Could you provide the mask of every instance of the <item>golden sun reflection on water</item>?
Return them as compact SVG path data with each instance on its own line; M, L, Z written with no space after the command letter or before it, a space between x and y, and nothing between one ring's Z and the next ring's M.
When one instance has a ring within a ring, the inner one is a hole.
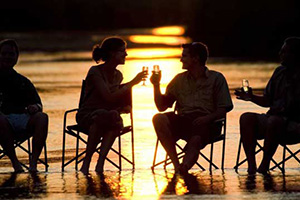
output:
M165 26L167 27L162 27L154 28L152 32L154 36L155 35L183 35L185 32L185 28L181 26Z
M180 56L182 51L181 48L146 48L148 49L142 48L132 48L127 50L128 56L128 58L161 58L174 57L178 57Z
M190 39L185 37L169 36L162 36L144 35L133 35L129 37L129 39L130 41L135 43L150 44L158 44L175 45L179 45L181 44L190 42Z

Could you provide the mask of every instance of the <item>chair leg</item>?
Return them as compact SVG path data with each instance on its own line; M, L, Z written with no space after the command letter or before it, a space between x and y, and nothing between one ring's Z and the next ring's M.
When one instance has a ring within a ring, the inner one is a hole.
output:
M155 149L153 161L153 165L151 167L152 171L154 171L154 167L156 166L156 159L158 147L159 141L157 138Z
M241 147L241 138L240 138L238 150L236 164L234 167L235 171L238 172L238 168L240 164L239 162Z
M285 161L286 149L286 145L284 145L283 148L283 157L282 161L283 159L282 168L282 173L285 174Z
M118 143L119 155L119 170L122 171L122 164L121 153L122 155L121 150L121 138L119 135L118 139Z
M213 158L213 145L214 147L213 143L211 143L211 147L210 158L209 167L209 171L212 172L212 168Z
M29 157L29 163L33 162L32 161L32 157L31 144L30 138L27 139L28 143L28 147Z
M224 167L225 155L225 145L226 135L225 135L223 140L222 153L221 169L223 171L224 171Z
M45 165L44 163L45 167L45 171L48 172L48 167L49 167L48 163L47 152L47 148L46 143L45 141L44 150L44 155Z
M65 162L65 145L66 135L65 128L64 126L63 135L62 150L62 172L64 172Z
M75 166L75 170L78 171L78 158L79 144L79 133L80 135L79 131L77 131L76 144L76 155Z
M135 157L134 142L134 138L133 127L132 125L131 135L131 139L132 153L132 161L133 165L132 163L133 167L133 171L135 168Z

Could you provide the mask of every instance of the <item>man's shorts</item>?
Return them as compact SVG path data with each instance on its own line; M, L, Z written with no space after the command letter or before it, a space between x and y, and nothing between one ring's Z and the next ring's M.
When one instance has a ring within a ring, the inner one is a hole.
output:
M8 114L10 115L5 115L5 116L12 128L14 133L17 137L22 137L20 136L26 133L26 132L28 121L29 123L30 115L28 114Z
M203 114L195 113L193 113L185 115L178 115L173 112L165 112L167 113L163 113L168 117L170 123L172 135L174 135L174 136L176 140L181 139L187 141L193 136L198 135L200 136L205 133L203 131L204 127L203 126L199 126L193 125L193 122L197 117L204 116ZM208 126L209 132L207 136L209 139L209 141L212 141L213 139L221 134L222 124L223 123L213 123L205 125Z
M283 143L290 144L295 144L300 142L300 123L293 121L289 121L288 119L284 118L285 122L285 131L281 134ZM257 139L264 139L265 134L267 126L266 128L266 126L268 119L271 116L267 114L257 114L257 119L259 124L257 132Z

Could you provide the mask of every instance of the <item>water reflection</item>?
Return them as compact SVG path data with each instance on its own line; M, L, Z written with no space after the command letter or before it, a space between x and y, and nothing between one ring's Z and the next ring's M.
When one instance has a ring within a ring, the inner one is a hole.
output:
M299 176L292 175L288 175L286 176L282 174L266 174L268 175L264 175L238 176L239 184L239 189L245 193L256 193L263 192L276 193L289 192L287 193L296 192L300 192Z
M226 194L225 179L224 175L208 175L206 174L204 175L200 173L190 173L183 175L174 174L170 176L171 175L166 174L167 183L162 190L161 189L160 195L190 195L195 194L199 195L210 194L215 194L222 195ZM156 185L158 185L158 183L154 177ZM158 175L154 175L155 178L156 176ZM156 187L158 190L158 186Z
M22 174L10 173L12 174L8 174L5 178L1 178L0 183L0 199L5 199L26 198L45 198L47 195L47 175L45 174L30 173L28 174Z
M181 26L165 26L167 27L162 27L154 28L152 32L153 35L183 35L185 32L185 28Z
M134 178L133 180L134 173L130 173L128 176L122 175L118 172L108 172L104 174L100 174L94 173L86 176L79 172L75 172L75 180L70 178L69 174L63 173L62 175L63 185L62 190L65 193L75 193L82 197L86 197L91 198L95 197L100 198L108 198L115 197L113 198L121 197L128 198L133 195L133 190Z
M177 36L163 36L145 35L133 35L129 37L129 40L132 42L142 44L157 44L174 45L180 45L184 43L187 43L191 41L189 38Z

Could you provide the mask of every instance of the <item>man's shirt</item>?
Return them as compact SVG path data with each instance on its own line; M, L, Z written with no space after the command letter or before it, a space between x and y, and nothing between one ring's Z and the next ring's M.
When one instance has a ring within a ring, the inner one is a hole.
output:
M171 107L175 100L176 102L176 109L178 112L178 114L186 114L195 112L199 112L203 114L209 114L213 112L218 108L225 108L228 113L233 107L232 102L227 83L225 77L220 73L215 71L209 70L207 67L205 71L205 76L201 77L196 80L192 77L189 71L184 72L177 75L168 85L166 90L166 94L167 98L171 99L170 104L167 106Z
M264 92L264 96L265 96L269 99L270 107L268 114L273 115L277 115L286 117L291 120L295 121L300 122L300 72L294 73L289 76L287 72L287 67L283 66L278 66L275 70L271 78L268 83L266 88Z
M31 82L25 77L18 73L13 69L12 69L4 73L0 71L0 112L7 115L12 113L17 114L24 113L27 106L34 104L41 104L41 100L35 88Z

